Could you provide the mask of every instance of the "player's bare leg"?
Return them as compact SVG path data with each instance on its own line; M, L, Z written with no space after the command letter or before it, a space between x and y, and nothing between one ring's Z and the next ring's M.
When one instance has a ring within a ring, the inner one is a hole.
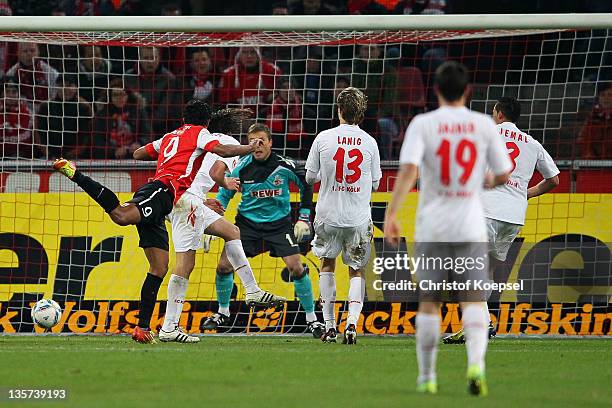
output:
M485 358L488 340L488 330L489 316L486 307L486 302L461 302L461 306L463 318L463 324L465 333L468 362L468 369L467 373L468 385L468 391L472 394L478 396L486 396L488 392L485 376Z
M176 253L176 264L168 283L168 298L164 320L159 336L160 341L165 342L197 343L201 340L198 337L189 335L183 332L179 326L180 317L182 312L188 285L189 277L195 265L195 251L189 250L189 251Z
M312 333L313 337L319 339L325 332L325 327L322 323L318 322L314 309L314 299L312 285L311 281L306 269L302 263L301 258L299 254L294 254L283 258L295 288L295 291L306 314L307 329Z
M416 328L415 332L416 338L416 346L419 371L417 382L417 392L434 394L437 392L436 363L437 351L440 333L440 302L420 302L418 312L416 318Z
M221 257L220 263L224 262L223 269L227 270L227 264L231 265L231 269L237 273L240 278L245 290L246 297L245 301L250 307L257 306L269 307L272 306L279 306L285 303L286 299L263 290L258 286L251 267L243 248L240 239L240 230L224 218L220 218L209 226L205 231L206 234L217 236L225 240L225 245Z
M66 159L61 158L54 161L53 168L77 184L104 209L115 223L121 226L133 225L139 223L141 219L140 212L134 204L128 203L121 205L119 200L115 193L106 187L77 170L76 165L72 162Z
M357 332L356 327L360 317L365 295L365 271L362 269L356 269L349 267L349 277L348 310L348 314L346 328L344 333L343 344L347 344L349 345L358 343L356 338Z
M336 298L336 285L335 274L336 258L322 258L321 267L319 276L320 296L322 305L324 322L325 322L325 334L320 338L324 342L336 342L337 338L337 333L334 307Z
M168 251L158 248L151 247L143 249L150 266L149 270L141 288L141 297L140 301L138 326L135 327L132 337L135 341L142 343L155 343L150 328L150 321L157 298L159 288L168 270L169 255Z
M466 342L464 329L462 328L457 332L447 336L443 338L443 344L463 344ZM488 307L488 303L485 302L484 305L486 313L488 320L488 339L494 338L497 334L495 325L493 323L490 318ZM497 266L502 264L502 262L491 256L489 258L489 277L493 282L495 274L494 274ZM486 299L488 300L491 294L491 290L487 294Z

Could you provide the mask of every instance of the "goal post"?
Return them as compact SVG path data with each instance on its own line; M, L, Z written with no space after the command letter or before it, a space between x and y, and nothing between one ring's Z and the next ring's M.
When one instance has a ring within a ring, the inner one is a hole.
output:
M334 97L349 84L363 89L370 100L363 127L380 143L384 174L379 191L373 194L372 218L375 229L371 255L379 259L394 257L399 252L384 245L382 225L398 167L397 158L404 131L414 115L436 108L432 73L444 60L458 60L469 68L473 82L468 106L487 115L500 96L515 96L523 105L518 127L541 142L559 165L561 184L553 193L529 201L526 223L496 281L522 285L493 295L490 310L501 335L612 335L610 305L612 293L612 184L612 20L608 14L572 14L560 15L331 16L31 17L3 17L0 21L0 61L2 73L2 133L0 157L0 333L33 333L29 307L40 298L54 298L65 310L56 333L129 333L136 323L140 286L148 267L134 227L117 227L87 195L49 168L50 160L62 154L75 158L80 169L118 193L123 202L154 173L154 164L131 161L129 151L179 124L182 105L192 97L203 99L218 109L227 106L250 107L254 113L252 120L267 124L272 130L275 150L303 163L315 134L337 124ZM282 259L263 254L250 260L261 286L290 299L285 309L249 310L243 305L244 293L236 287L232 296L232 324L220 333L305 333L305 317ZM415 281L410 271L400 268L382 268L373 259L366 271L366 302L357 330L370 334L413 334L416 293L384 289L380 282ZM199 250L181 322L191 333L202 333L200 323L216 309L215 269L223 244L216 239L207 254ZM412 252L417 194L411 194L402 211L403 241L399 251ZM348 280L345 266L338 260L336 314L341 330L346 319ZM442 307L444 331L460 328L460 313L455 302ZM302 262L308 266L316 298L319 262L306 245L302 245ZM152 323L154 330L162 323L167 281L161 287ZM231 221L236 214L237 196L225 214ZM291 195L296 213L300 195L295 189Z

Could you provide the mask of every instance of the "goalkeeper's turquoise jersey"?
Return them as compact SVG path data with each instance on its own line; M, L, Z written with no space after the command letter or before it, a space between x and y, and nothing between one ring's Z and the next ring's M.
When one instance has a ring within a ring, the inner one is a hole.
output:
M290 183L297 185L300 191L300 213L310 215L313 192L312 187L305 182L305 169L292 160L272 152L268 159L264 161L257 161L250 155L243 157L229 176L240 178L242 199L238 207L239 214L253 222L259 223L272 222L288 217L291 211L290 192ZM236 192L220 188L217 197L225 209Z

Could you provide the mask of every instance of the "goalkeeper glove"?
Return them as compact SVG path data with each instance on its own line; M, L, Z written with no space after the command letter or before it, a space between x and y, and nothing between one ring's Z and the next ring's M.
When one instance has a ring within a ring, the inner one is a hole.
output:
M298 220L294 227L294 234L296 238L298 243L304 241L310 240L311 232L311 226L309 214L300 213Z

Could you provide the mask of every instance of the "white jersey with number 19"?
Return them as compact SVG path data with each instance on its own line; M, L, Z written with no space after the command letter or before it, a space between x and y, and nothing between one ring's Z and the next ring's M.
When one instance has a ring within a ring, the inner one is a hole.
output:
M494 174L500 175L510 171L512 164L491 118L483 114L460 107L443 106L433 111L415 116L407 130L400 155L400 164L413 164L419 166L420 176L420 190L415 229L415 238L417 242L487 242L486 227L481 197L487 167L491 168Z
M539 142L518 129L514 123L504 122L497 125L498 136L505 144L513 164L513 169L509 179L505 185L498 186L484 193L483 200L485 216L489 218L513 224L524 225L527 202L527 193L528 185L536 168L545 179L551 178L559 174L559 170L551 157Z
M318 174L321 181L316 208L316 219L327 225L344 228L362 225L371 219L370 203L373 183L378 182L382 176L380 165L380 157L376 141L366 132L356 125L341 124L340 126L321 132L315 139L309 153L306 164L306 170Z

